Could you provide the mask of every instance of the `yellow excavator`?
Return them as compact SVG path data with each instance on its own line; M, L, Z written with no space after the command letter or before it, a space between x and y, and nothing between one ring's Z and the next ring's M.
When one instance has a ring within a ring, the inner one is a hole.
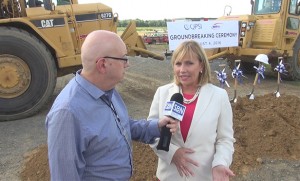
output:
M113 13L112 8L101 3L83 4L78 4L78 0L72 0L68 1L60 0L55 1L49 0L40 1L38 0L0 0L0 121L12 120L24 118L32 115L38 112L47 102L52 95L56 84L56 78L74 72L81 67L81 46L88 34L95 30L107 30L117 33L118 17L118 13ZM163 56L154 53L147 50L142 38L137 34L135 22L131 22L121 36L127 47L129 56L135 56L150 57L160 60L164 60Z
M283 75L283 78L291 80L300 79L300 35L299 37L300 29L300 0L251 0L251 15L230 15L230 13L217 19L226 21L237 20L239 23L239 42L237 47L220 48L218 49L210 50L209 55L209 59L212 60L218 57L228 58L229 64L233 69L235 60L240 59L241 61L241 69L246 72L250 72L256 70L252 67L259 62L255 62L255 57L260 54L264 54L268 56L269 63L273 71L278 64L279 57L283 57L283 64L288 72Z

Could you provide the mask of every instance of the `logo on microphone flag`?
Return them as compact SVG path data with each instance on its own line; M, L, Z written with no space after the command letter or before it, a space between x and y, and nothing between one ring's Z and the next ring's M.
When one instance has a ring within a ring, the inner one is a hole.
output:
M174 118L180 121L182 121L183 117L186 107L183 105L175 101L168 101L166 105L163 114L164 112L164 115L173 117Z

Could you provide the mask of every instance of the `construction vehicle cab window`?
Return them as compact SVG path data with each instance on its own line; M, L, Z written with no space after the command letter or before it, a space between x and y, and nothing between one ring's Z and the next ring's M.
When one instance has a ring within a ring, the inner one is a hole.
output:
M291 0L291 2L289 8L289 12L290 14L299 15L300 13L300 6L299 8L300 4L300 0Z
M43 6L44 2L43 4L43 0L25 0L26 4L26 7L39 7ZM53 3L53 5L70 5L70 1L68 0L54 0L50 3ZM48 2L50 2L49 0Z
M36 113L46 104L53 93L56 83L57 77L63 76L74 72L81 68L81 46L84 41L86 36L92 31L101 29L117 33L117 29L119 14L113 11L111 7L101 3L79 4L77 0L58 0L53 1L49 0L0 0L0 96L0 121L20 119L30 116ZM151 57L158 60L164 60L163 56L147 50L142 37L137 34L135 21L131 21L121 36L128 49L128 56L134 56Z
M52 3L55 5L69 5L70 3L70 1L68 0L52 0Z
M43 1L39 0L25 0L26 3L26 7L41 7L43 5Z
M257 0L256 3L255 9L255 13L253 14L267 14L278 13L280 11L281 5L281 0Z

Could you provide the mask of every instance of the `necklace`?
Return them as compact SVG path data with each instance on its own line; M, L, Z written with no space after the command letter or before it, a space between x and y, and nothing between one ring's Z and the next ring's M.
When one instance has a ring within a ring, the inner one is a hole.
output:
M192 98L190 99L188 99L184 98L184 95L183 97L183 101L185 104L189 104L196 100L200 92L200 88L199 86L196 92ZM180 93L183 95L182 89L180 86Z

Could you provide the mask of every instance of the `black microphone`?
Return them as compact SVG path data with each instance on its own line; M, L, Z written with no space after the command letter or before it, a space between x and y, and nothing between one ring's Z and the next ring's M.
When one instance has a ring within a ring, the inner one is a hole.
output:
M164 115L180 121L182 121L184 113L186 108L183 104L183 96L179 93L175 93L167 103L164 109ZM172 134L171 135L170 129L166 127L166 125L161 128L161 133L159 142L156 148L159 150L169 151L169 147Z

